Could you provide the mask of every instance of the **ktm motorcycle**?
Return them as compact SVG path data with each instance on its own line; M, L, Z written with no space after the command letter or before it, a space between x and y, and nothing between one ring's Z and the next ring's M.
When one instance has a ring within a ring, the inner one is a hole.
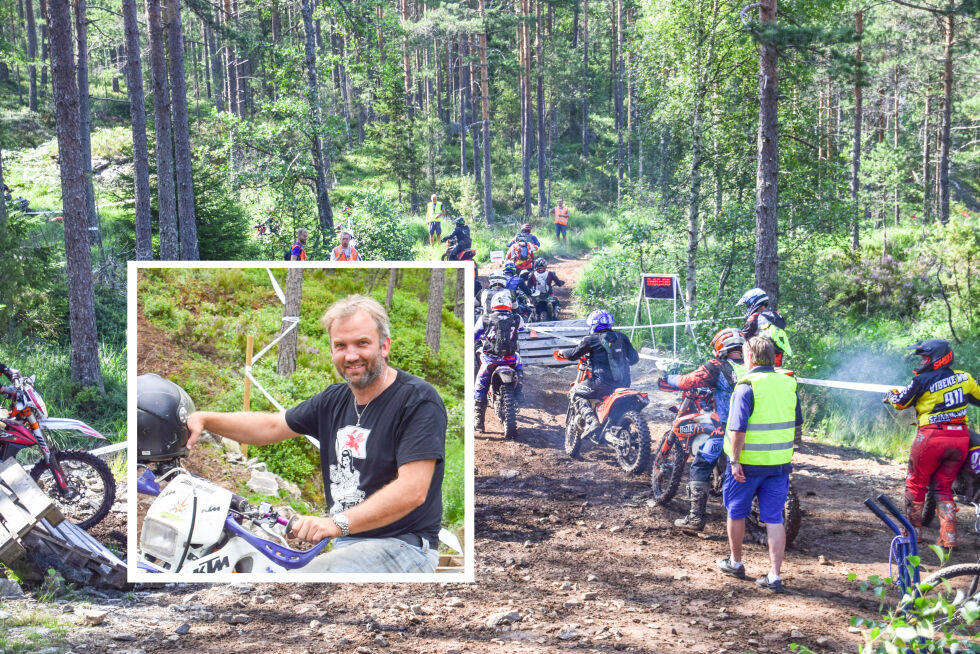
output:
M589 439L597 445L606 444L613 448L618 464L628 474L641 474L649 466L651 453L651 439L648 426L641 413L649 402L648 394L628 388L619 388L600 400L577 400L581 402L588 402L594 410L600 426L597 431L589 435ZM578 457L588 426L588 422L570 395L566 415L564 449L571 458ZM593 374L587 357L582 357L577 364L577 376L571 387L590 378ZM555 351L554 358L560 361L569 361Z
M450 258L451 251L456 247L456 238L451 238L447 243L446 251L441 255L441 260L460 261L472 261L475 257L475 249L463 249L461 250Z
M0 392L12 401L6 416L1 419L0 444L0 460L14 457L25 448L38 448L40 457L29 473L45 493L53 499L65 518L85 529L92 527L106 516L115 500L116 486L113 476L106 463L91 453L80 450L60 450L51 445L49 431L71 431L96 439L107 440L102 434L82 421L48 416L46 404L34 385L35 376L15 378L11 385L0 388Z

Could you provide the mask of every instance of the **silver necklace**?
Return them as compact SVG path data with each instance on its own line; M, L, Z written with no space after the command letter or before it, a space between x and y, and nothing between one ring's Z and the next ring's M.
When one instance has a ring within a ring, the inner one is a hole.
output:
M357 417L356 427L361 427L361 416L366 410L369 405L375 398L371 398L364 406L364 408L360 411L356 410L358 405L356 400L352 392L352 397L354 409L355 413ZM385 383L387 382L388 372L390 369L386 369L385 375L382 386L382 392Z

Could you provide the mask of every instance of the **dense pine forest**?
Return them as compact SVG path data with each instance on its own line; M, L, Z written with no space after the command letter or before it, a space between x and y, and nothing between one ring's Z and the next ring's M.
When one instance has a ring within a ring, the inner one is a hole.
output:
M531 222L543 237L542 254L590 257L577 295L586 306L609 303L621 322L632 320L639 271L681 273L687 314L694 318L730 317L735 299L749 286L765 287L790 321L798 369L884 383L903 382L910 372L895 353L914 338L950 338L964 367L980 363L979 347L980 74L976 0L857 2L845 1L608 0L420 2L120 0L88 5L84 0L0 0L0 162L12 201L0 209L6 355L32 339L71 344L71 374L78 387L102 387L107 353L122 347L126 260L281 260L299 227L310 229L310 259L326 259L341 227L352 228L367 259L436 258L441 250L425 244L424 205L436 193L451 215L472 222L479 262L504 245L520 223ZM571 208L568 247L547 236L558 197ZM696 359L710 336L711 327L690 329L683 346Z

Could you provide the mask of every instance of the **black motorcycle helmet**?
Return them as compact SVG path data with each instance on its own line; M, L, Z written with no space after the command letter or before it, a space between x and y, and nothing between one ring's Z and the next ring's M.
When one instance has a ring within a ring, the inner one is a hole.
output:
M922 357L921 362L921 366L914 373L920 374L946 367L952 366L954 357L949 341L941 339L930 339L908 347L908 349L913 350L913 354Z
M186 446L189 436L186 422L188 416L195 411L195 405L186 392L176 384L152 373L140 375L137 379L137 461L142 462L153 462L168 461L185 456L190 452Z

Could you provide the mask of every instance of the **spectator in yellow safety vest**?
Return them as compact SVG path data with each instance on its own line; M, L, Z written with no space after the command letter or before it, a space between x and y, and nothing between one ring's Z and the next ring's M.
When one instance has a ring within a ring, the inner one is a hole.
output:
M560 240L567 247L567 236L568 208L564 206L563 198L559 198L558 204L554 209L554 221L556 240Z
M432 194L430 203L427 204L426 219L430 241L430 246L434 245L437 239L441 239L441 219L444 214L444 208L442 203L437 201L437 194Z

